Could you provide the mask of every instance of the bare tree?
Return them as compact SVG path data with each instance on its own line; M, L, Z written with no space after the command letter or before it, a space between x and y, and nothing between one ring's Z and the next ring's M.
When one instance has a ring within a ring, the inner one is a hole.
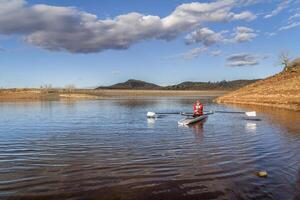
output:
M278 63L279 65L284 67L284 70L287 70L292 59L291 58L289 51L284 51L280 52L280 53L278 57Z
M66 92L70 94L73 92L74 92L74 91L76 88L77 87L73 84L68 84L70 85L66 85L65 88Z
M52 85L50 84L45 84L41 86L40 87L41 91L44 93L50 93L48 92L52 89Z

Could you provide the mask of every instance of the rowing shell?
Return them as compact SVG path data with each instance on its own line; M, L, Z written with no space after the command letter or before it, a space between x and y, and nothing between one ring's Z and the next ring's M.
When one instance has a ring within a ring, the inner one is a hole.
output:
M184 125L182 126L186 125L189 125L203 120L207 118L208 116L208 114L204 114L204 115L197 117L188 117L179 121L178 120L178 125Z

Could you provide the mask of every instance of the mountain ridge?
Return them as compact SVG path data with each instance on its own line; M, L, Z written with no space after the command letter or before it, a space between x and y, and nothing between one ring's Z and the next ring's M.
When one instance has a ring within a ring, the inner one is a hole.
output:
M94 89L116 89L149 90L233 90L238 89L247 85L255 82L261 79L246 80L244 79L230 81L208 82L198 82L188 81L182 82L178 84L166 86L161 86L156 84L134 79L129 79L129 80L109 86L101 86Z
M117 83L113 85L109 86L102 86L95 88L98 89L159 89L162 87L153 83L146 82L141 80L131 79L130 79L124 82L118 83Z

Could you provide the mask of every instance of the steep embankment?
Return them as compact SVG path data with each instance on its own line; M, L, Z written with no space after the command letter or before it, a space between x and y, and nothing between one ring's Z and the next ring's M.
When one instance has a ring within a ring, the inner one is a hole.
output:
M300 58L291 63L289 67L284 71L271 77L261 80L230 93L216 99L216 102L221 103L229 103L240 104L257 105L284 108L292 110L300 111Z

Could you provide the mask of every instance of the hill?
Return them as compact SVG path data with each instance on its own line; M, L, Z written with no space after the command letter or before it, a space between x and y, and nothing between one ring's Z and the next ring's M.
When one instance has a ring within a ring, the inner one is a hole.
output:
M152 90L161 89L161 86L155 85L157 84L149 83L144 81L131 79L127 81L122 83L118 83L111 86L103 87L99 87L95 89L149 89L147 90L151 89Z
M257 105L275 107L284 108L297 111L300 111L300 59L296 59L283 71L275 75L265 79L261 80L230 93L216 99L216 102L221 103L229 103L240 104Z
M258 80L236 80L235 81L231 81L211 82L183 82L179 84L165 87L165 89L174 90L233 90L238 89L247 85L253 83Z
M183 82L179 84L175 85L167 86L163 87L155 84L142 81L138 80L131 79L127 81L110 86L104 87L99 87L95 89L131 89L158 90L233 90L238 89L254 82L258 80L238 80L232 81L210 82Z

